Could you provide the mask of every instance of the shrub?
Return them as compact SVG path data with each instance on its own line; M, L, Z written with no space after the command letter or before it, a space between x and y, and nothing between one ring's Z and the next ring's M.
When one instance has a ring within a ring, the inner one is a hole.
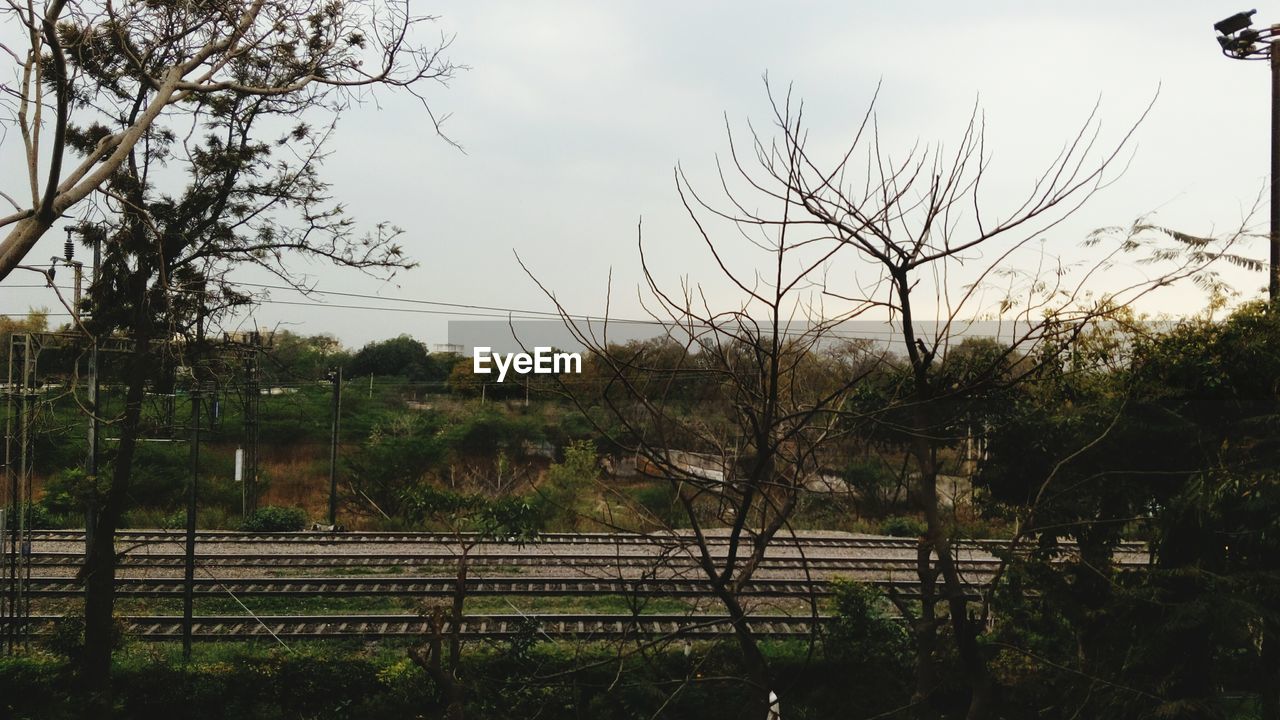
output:
M176 443L139 443L131 472L129 496L132 504L136 507L173 508L181 505L186 497L190 475L189 450ZM110 467L100 469L100 478L109 478Z
M880 703L881 699L909 695L913 652L907 626L891 617L889 603L881 592L873 586L838 579L834 584L835 617L824 628L822 637L825 654L843 665L851 665L855 675L871 687L878 688L876 701L866 709L870 711L885 710L893 707L894 703Z
M92 490L82 470L77 467L60 471L52 475L44 485L44 495L39 504L51 514L68 514L82 510Z
M920 537L926 533L926 524L917 518L906 516L893 516L885 520L880 527L880 533L895 537Z
M55 620L50 633L42 638L42 642L50 651L73 660L80 658L84 648L84 630L85 626L83 614L70 614ZM125 625L119 617L115 617L112 624L111 645L114 650L123 646Z
M307 514L302 508L294 507L288 507L266 506L258 509L245 518L241 526L242 530L252 532L274 532L297 531L305 529L307 522Z
M663 480L657 483L640 488L634 491L633 495L637 503L643 508L647 515L644 520L656 519L659 523L672 527L679 527L687 523L685 512L679 501L675 489L670 482Z
M581 516L577 507L599 475L595 444L589 441L575 441L565 448L565 459L563 463L554 463L548 468L545 481L540 488L540 493L546 500L554 521L560 530L577 530Z
M27 519L30 528L38 530L54 528L59 524L54 516L46 507L38 503L29 506L29 512Z
M352 499L362 505L368 504L382 513L398 518L404 514L404 496L428 473L441 470L445 464L447 449L441 438L441 419L434 413L401 413L381 419L375 423L366 440L353 453L348 453L344 461L347 478L353 490Z
M885 515L902 506L905 490L897 473L884 465L882 461L857 459L849 463L840 474L842 478L853 492L861 501L865 513L876 515Z

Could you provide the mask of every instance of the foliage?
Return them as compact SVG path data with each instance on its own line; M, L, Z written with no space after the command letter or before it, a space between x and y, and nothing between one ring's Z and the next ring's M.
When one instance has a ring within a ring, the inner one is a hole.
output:
M548 468L545 481L539 488L539 492L558 526L573 530L579 526L582 515L579 504L599 475L598 459L594 443L585 440L572 442L564 451L564 462L553 464Z
M311 336L303 336L288 330L278 330L271 334L271 342L266 361L262 363L262 375L266 381L289 382L304 380L318 381L324 379L328 371L335 365L346 366L351 356L334 336L324 334Z
M28 527L34 530L43 530L64 527L60 520L64 520L63 516L52 514L42 503L34 502L26 506ZM5 505L5 522L10 530L17 526L18 516L12 506Z
M541 431L532 419L511 414L489 406L456 418L443 429L442 439L455 457L496 457L499 451L506 450L518 455L523 453L523 443L540 440Z
M1007 683L1052 686L1055 695L1080 700L1063 705L1062 716L1220 718L1222 690L1273 695L1277 658L1262 651L1280 637L1280 573L1277 517L1280 507L1275 432L1280 389L1275 383L1280 326L1273 306L1247 305L1223 320L1191 319L1160 333L1136 334L1125 342L1088 337L1076 347L1071 366L1047 366L1015 404L1016 420L992 434L991 458L980 479L994 501L1036 535L1029 553L1015 564L997 600L1008 619L999 635ZM1111 553L1131 528L1141 528L1152 543L1152 566L1131 571L1116 566ZM1092 677L1108 678L1109 690L1084 692ZM1016 657L1045 658L1020 669ZM1069 540L1077 544L1078 560L1062 546ZM1054 461L1066 448L1070 462Z
M88 482L82 469L78 468L69 468L53 474L46 483L40 503L48 512L55 514L82 511L89 499L96 494L93 488L86 487Z
M10 315L0 315L0 346L7 352L12 336L27 333L45 332L49 330L48 318L49 314L47 308L33 309L28 310L26 317L18 317Z
M635 490L632 494L636 502L643 510L645 514L642 518L647 521L654 519L659 527L672 528L681 527L686 521L684 508L680 503L676 490L672 483L660 480Z
M292 507L265 506L259 508L250 514L242 523L241 530L252 532L287 532L300 531L306 528L308 519L306 513L302 508Z
M528 541L534 539L545 523L544 509L537 498L506 497L494 499L478 494L464 494L436 488L422 483L407 490L405 494L406 514L412 521L441 523L456 532L475 533L482 537L501 538L510 541Z
M83 616L69 615L61 618L54 622L51 632L46 636L41 638L42 644L53 652L74 661L78 659L84 650L84 634L85 624ZM114 632L112 644L113 648L122 647L124 642L124 631L125 627L123 621L117 619L114 625Z
M405 333L395 338L369 343L353 355L343 373L349 377L370 375L403 377L413 381L429 380L434 381L445 380L453 363L446 358L438 358L431 355L423 343Z
M138 644L116 653L114 673L118 720L170 717L210 720L232 716L248 720L442 717L446 700L421 670L396 653L356 644L291 642L289 651L261 644L198 645L191 664L183 665L176 645ZM525 646L468 652L461 671L478 683L466 706L466 717L475 719L588 717L609 720L661 717L676 720L738 720L746 709L742 700L750 687L740 679L741 664L735 653L715 644L696 643L687 655L677 646L650 651L643 657L616 658L607 646L578 646L544 641ZM811 719L847 717L851 695L874 705L884 690L860 674L857 665L808 657L803 642L795 647L778 644L766 648L779 666L785 714ZM68 720L84 716L72 667L56 655L30 654L0 657L0 716L17 720Z
M868 459L857 459L849 462L840 474L841 478L858 497L862 507L868 514L879 515L892 511L905 502L905 482L899 475L886 467L883 461Z
M879 529L881 534L897 537L920 537L926 532L926 524L918 518L907 516L893 516L888 518L881 524Z
M400 413L375 424L367 440L343 458L344 475L352 491L350 501L356 506L392 517L400 517L405 509L405 498L430 473L439 469L445 461L448 450L447 441L442 435L443 419L432 413Z
M862 709L869 714L893 708L896 700L909 694L913 650L905 625L890 617L888 600L872 586L838 579L833 585L834 603L834 619L823 628L822 647L828 656L848 665L861 681L883 690L867 700L875 704Z

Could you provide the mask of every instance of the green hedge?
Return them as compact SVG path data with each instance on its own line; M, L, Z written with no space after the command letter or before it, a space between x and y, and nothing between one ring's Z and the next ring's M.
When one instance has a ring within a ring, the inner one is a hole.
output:
M306 513L302 508L290 507L267 506L258 509L245 518L241 526L242 530L250 532L288 532L305 530L308 519Z

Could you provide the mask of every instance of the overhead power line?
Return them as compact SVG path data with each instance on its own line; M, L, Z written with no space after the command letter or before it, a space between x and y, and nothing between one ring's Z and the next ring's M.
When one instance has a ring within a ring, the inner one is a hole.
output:
M253 303L260 305L272 305L416 314L447 317L491 318L501 320L556 321L564 318L589 323L603 323L652 326L665 328L676 327L676 323L650 319L623 318L566 313L551 311L411 298L387 297L369 294L311 288L305 290L294 286L241 282L231 282L227 284L244 287L297 293L306 297L317 295L340 297L443 308L446 310L378 305L321 303L263 298L254 298ZM868 328L855 330L833 329L825 333L833 337L852 339L875 337L891 338L901 334L893 329ZM15 288L46 288L44 284L4 286ZM783 331L783 336L796 336L804 334L806 330ZM0 314L0 317L26 317L26 313ZM44 313L51 317L67 317L69 313Z

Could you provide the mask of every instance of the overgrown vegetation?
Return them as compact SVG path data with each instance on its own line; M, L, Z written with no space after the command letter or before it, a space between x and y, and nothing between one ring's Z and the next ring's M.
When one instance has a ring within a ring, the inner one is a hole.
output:
M291 717L324 719L441 717L448 703L426 672L405 658L403 649L388 645L375 648L336 642L323 644L292 643L290 650L263 645L221 644L198 647L194 661L184 668L173 645L133 645L117 655L113 675L117 684L118 718L184 717L198 720L231 717L262 720ZM682 643L664 644L641 656L618 657L607 647L541 642L531 639L496 644L465 656L463 672L475 684L464 709L466 717L480 719L585 717L624 720L653 717L737 720L744 709L744 685L736 677L742 672L732 652L698 642L686 654ZM848 704L846 692L857 692L867 707L881 706L876 686L858 677L855 665L808 656L805 644L771 644L765 649L780 665L787 701L783 711L793 717L837 717ZM0 660L0 714L15 720L58 720L80 716L74 692L74 671L63 657L37 654Z
M267 506L253 511L243 522L239 529L252 532L279 532L300 531L306 528L308 519L305 511L299 508Z

